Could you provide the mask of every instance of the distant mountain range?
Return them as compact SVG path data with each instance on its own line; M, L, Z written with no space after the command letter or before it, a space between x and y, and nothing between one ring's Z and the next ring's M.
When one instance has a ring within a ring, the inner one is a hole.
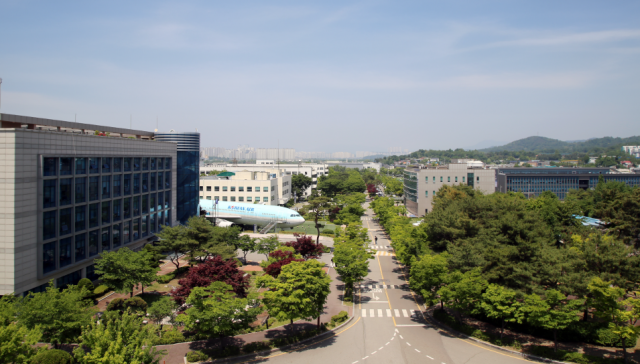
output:
M619 148L624 145L640 145L640 136L634 136L626 138L616 138L612 137L594 138L586 140L574 141L563 141L546 137L532 136L515 141L502 146L492 147L478 150L483 152L516 151L523 151L551 153L558 152L586 152L593 151L595 148L608 149L616 147Z

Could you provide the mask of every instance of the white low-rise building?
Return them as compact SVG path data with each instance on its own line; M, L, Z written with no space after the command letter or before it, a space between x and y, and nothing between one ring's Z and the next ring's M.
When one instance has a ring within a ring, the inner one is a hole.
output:
M281 170L273 169L265 171L251 171L245 170L237 172L227 172L216 176L200 177L200 199L250 203L259 203L267 205L283 205L289 201L292 197L291 184L291 175L284 174Z

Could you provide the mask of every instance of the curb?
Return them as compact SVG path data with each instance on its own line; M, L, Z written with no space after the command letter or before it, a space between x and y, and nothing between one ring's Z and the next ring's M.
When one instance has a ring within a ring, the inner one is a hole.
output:
M433 316L433 312L431 310L427 310L427 315L432 323L441 328L441 329L461 338L471 340L483 345L505 352L523 357L524 359L541 362L559 364L574 364L576 363L557 361L552 359L546 358L511 350L467 335L460 332L451 328L438 320Z
M303 340L293 344L291 344L278 348L251 353L243 355L217 359L211 361L199 362L203 364L214 363L223 363L227 361L234 360L239 360L252 358L258 360L275 353L283 352L296 347L297 346L322 337L329 334L333 333L338 330L352 321L355 316L353 315L343 323L339 326L312 337Z

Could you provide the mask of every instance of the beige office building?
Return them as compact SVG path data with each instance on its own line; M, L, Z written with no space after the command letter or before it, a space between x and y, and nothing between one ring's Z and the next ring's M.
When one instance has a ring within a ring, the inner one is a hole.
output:
M405 170L404 181L405 205L410 214L417 216L422 216L431 211L434 197L439 189L444 185L453 185L464 184L469 186L486 194L495 192L496 188L496 171L492 169L488 169L468 166L467 162L458 164L451 164L443 166L422 168L418 169L409 169Z
M234 202L253 203L259 203L267 205L283 205L289 201L292 197L291 188L291 176L278 169L272 169L258 172L253 171L225 172L230 176L212 176L200 178L200 199L214 200Z

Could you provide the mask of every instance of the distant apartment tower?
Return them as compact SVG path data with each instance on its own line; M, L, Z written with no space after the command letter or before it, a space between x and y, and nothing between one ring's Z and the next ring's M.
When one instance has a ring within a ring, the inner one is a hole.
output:
M640 146L623 146L622 149L622 151L633 156L637 158L640 158Z
M155 133L155 139L160 141L177 143L177 201L176 205L177 215L177 219L181 224L185 224L190 217L198 215L199 193L199 173L200 133L196 132L176 132L173 130L167 133Z
M256 148L256 159L264 159L285 160L290 161L295 159L295 149L287 148L280 148L282 149L274 148Z

